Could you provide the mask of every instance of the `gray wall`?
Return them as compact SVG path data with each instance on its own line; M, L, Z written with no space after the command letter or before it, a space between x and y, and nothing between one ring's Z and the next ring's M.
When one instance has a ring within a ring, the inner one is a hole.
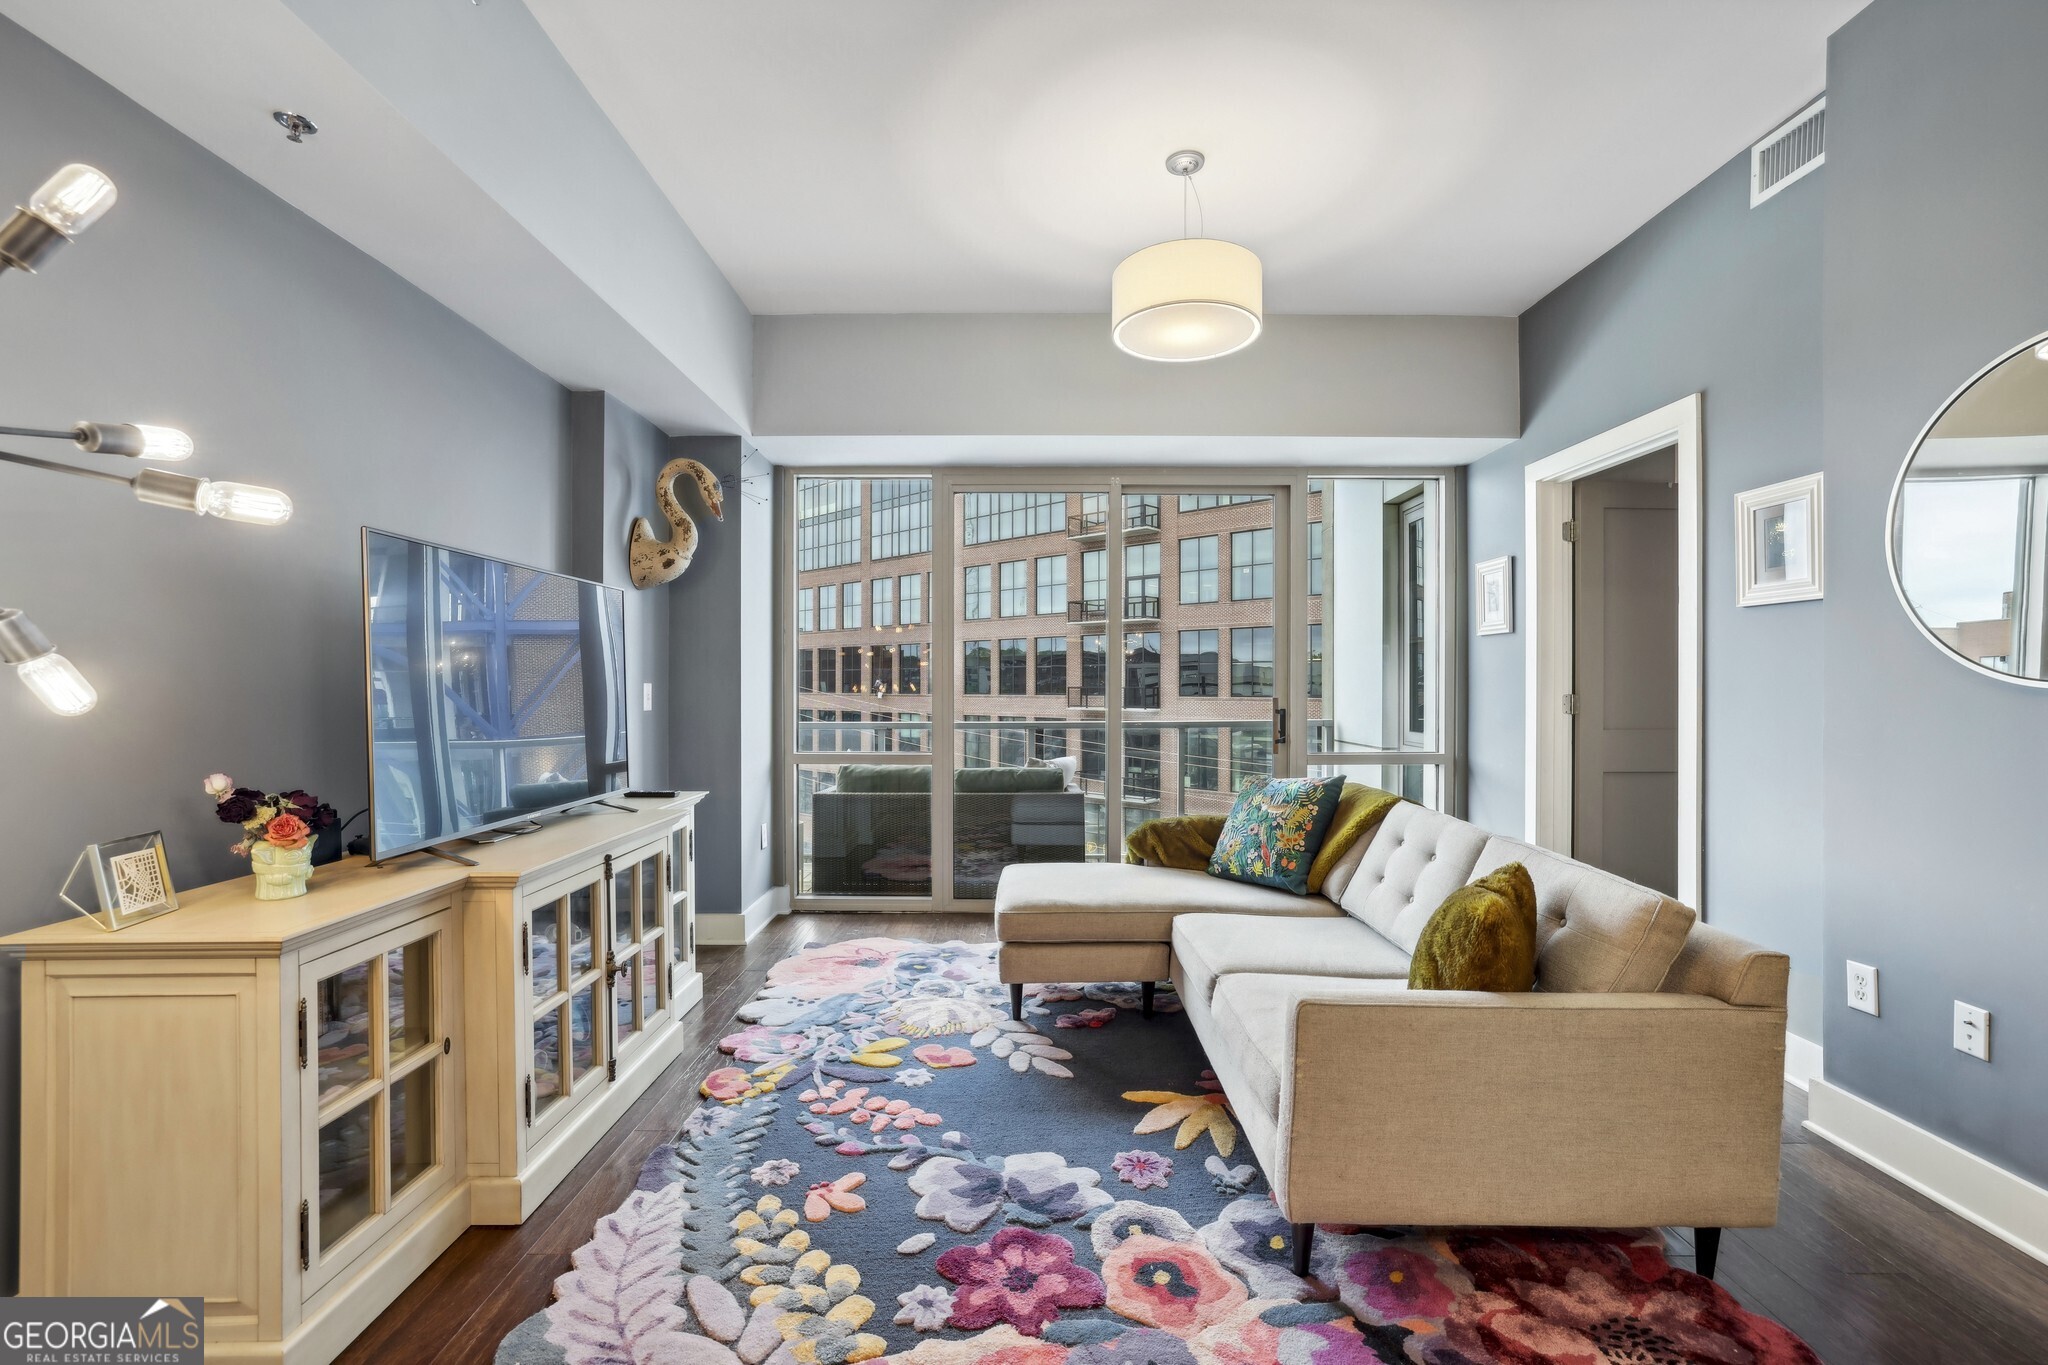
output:
M762 316L755 324L755 433L758 437L808 435L1172 435L1510 437L1517 431L1515 329L1509 318L1271 316L1258 344L1238 355L1201 365L1164 365L1128 357L1112 345L1103 316L1062 314L946 315Z
M1970 674L1920 639L1895 598L1883 560L1884 515L1891 482L1921 424L1981 364L2048 327L2048 81L2048 7L2035 0L1879 0L1839 32L1830 49L1828 164L1819 176L1827 197L1824 379L1829 526L1826 632L1826 1071L1829 1080L2039 1183L2048 1179L2048 999L2039 982L2048 954L2042 785L2048 766L2048 695ZM1993 1011L1993 1062L1988 1065L1951 1050L1952 1001L1960 998ZM1842 1004L1845 957L1879 967L1883 1016L1871 1019Z
M697 870L700 914L738 914L771 889L771 851L761 845L761 828L772 823L772 748L773 467L739 436L675 437L671 454L701 461L721 479L726 518L715 523L702 511L697 493L686 488L681 497L704 533L690 569L670 588L671 781L677 786L712 793L698 813Z
M625 591L629 690L631 785L642 788L665 788L669 763L668 716L671 699L667 682L670 609L662 590L635 590L629 576L628 531L635 516L647 516L657 537L663 533L654 499L656 478L667 459L668 436L617 398L595 390L569 394L571 484L569 572L617 587ZM644 702L644 686L653 684L652 707Z
M1469 469L1469 561L1516 554L1518 591L1525 591L1523 466L1690 393L1704 392L1706 858L1703 897L1711 921L1794 957L1793 1028L1803 1036L1819 1036L1822 877L1821 816L1822 621L1831 604L1816 601L1742 610L1734 605L1733 494L1821 468L1820 293L1823 185L1833 166L1792 186L1754 212L1748 207L1746 154L1725 166L1525 314L1520 321L1524 438ZM1487 829L1524 829L1524 631L1468 640L1472 819Z

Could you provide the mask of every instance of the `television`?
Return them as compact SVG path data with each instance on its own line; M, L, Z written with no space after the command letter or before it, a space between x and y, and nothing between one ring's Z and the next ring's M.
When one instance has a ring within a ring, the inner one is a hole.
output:
M628 783L628 743L623 594L619 589L365 527L362 536L371 857L380 860L534 819L603 797Z

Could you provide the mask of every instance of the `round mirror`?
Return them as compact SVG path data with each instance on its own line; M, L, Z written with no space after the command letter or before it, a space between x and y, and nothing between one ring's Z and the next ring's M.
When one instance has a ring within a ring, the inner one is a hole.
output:
M2013 349L1970 380L1936 413L1915 444L1895 484L1889 514L1889 560L1895 589L1920 630L1946 653L1973 669L2025 685L2048 686L2048 333Z

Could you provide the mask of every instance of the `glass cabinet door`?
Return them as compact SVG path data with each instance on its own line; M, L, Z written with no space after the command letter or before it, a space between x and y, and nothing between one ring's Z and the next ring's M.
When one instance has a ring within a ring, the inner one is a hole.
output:
M450 1018L446 949L448 913L443 911L403 928L317 959L301 969L299 1060L303 1077L303 1200L300 1212L299 1258L309 1292L336 1273L442 1182L449 1169L443 1160Z
M526 1127L539 1131L551 1126L569 1108L572 1097L589 1087L590 1074L602 1061L597 1012L602 988L603 941L610 931L604 922L605 890L601 877L594 875L543 891L528 900L519 948L529 1026L527 1064L521 1100Z
M667 841L609 860L609 921L611 933L608 971L613 1057L626 1056L645 1033L665 1016L668 1002L668 974L660 969L668 954L669 889Z

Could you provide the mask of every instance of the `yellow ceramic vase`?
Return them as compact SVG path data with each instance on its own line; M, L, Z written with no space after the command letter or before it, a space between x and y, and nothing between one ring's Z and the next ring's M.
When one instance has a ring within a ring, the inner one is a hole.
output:
M251 844L249 857L255 880L256 899L271 900L292 898L305 895L312 870L312 841L308 841L296 849L281 849L265 840Z

